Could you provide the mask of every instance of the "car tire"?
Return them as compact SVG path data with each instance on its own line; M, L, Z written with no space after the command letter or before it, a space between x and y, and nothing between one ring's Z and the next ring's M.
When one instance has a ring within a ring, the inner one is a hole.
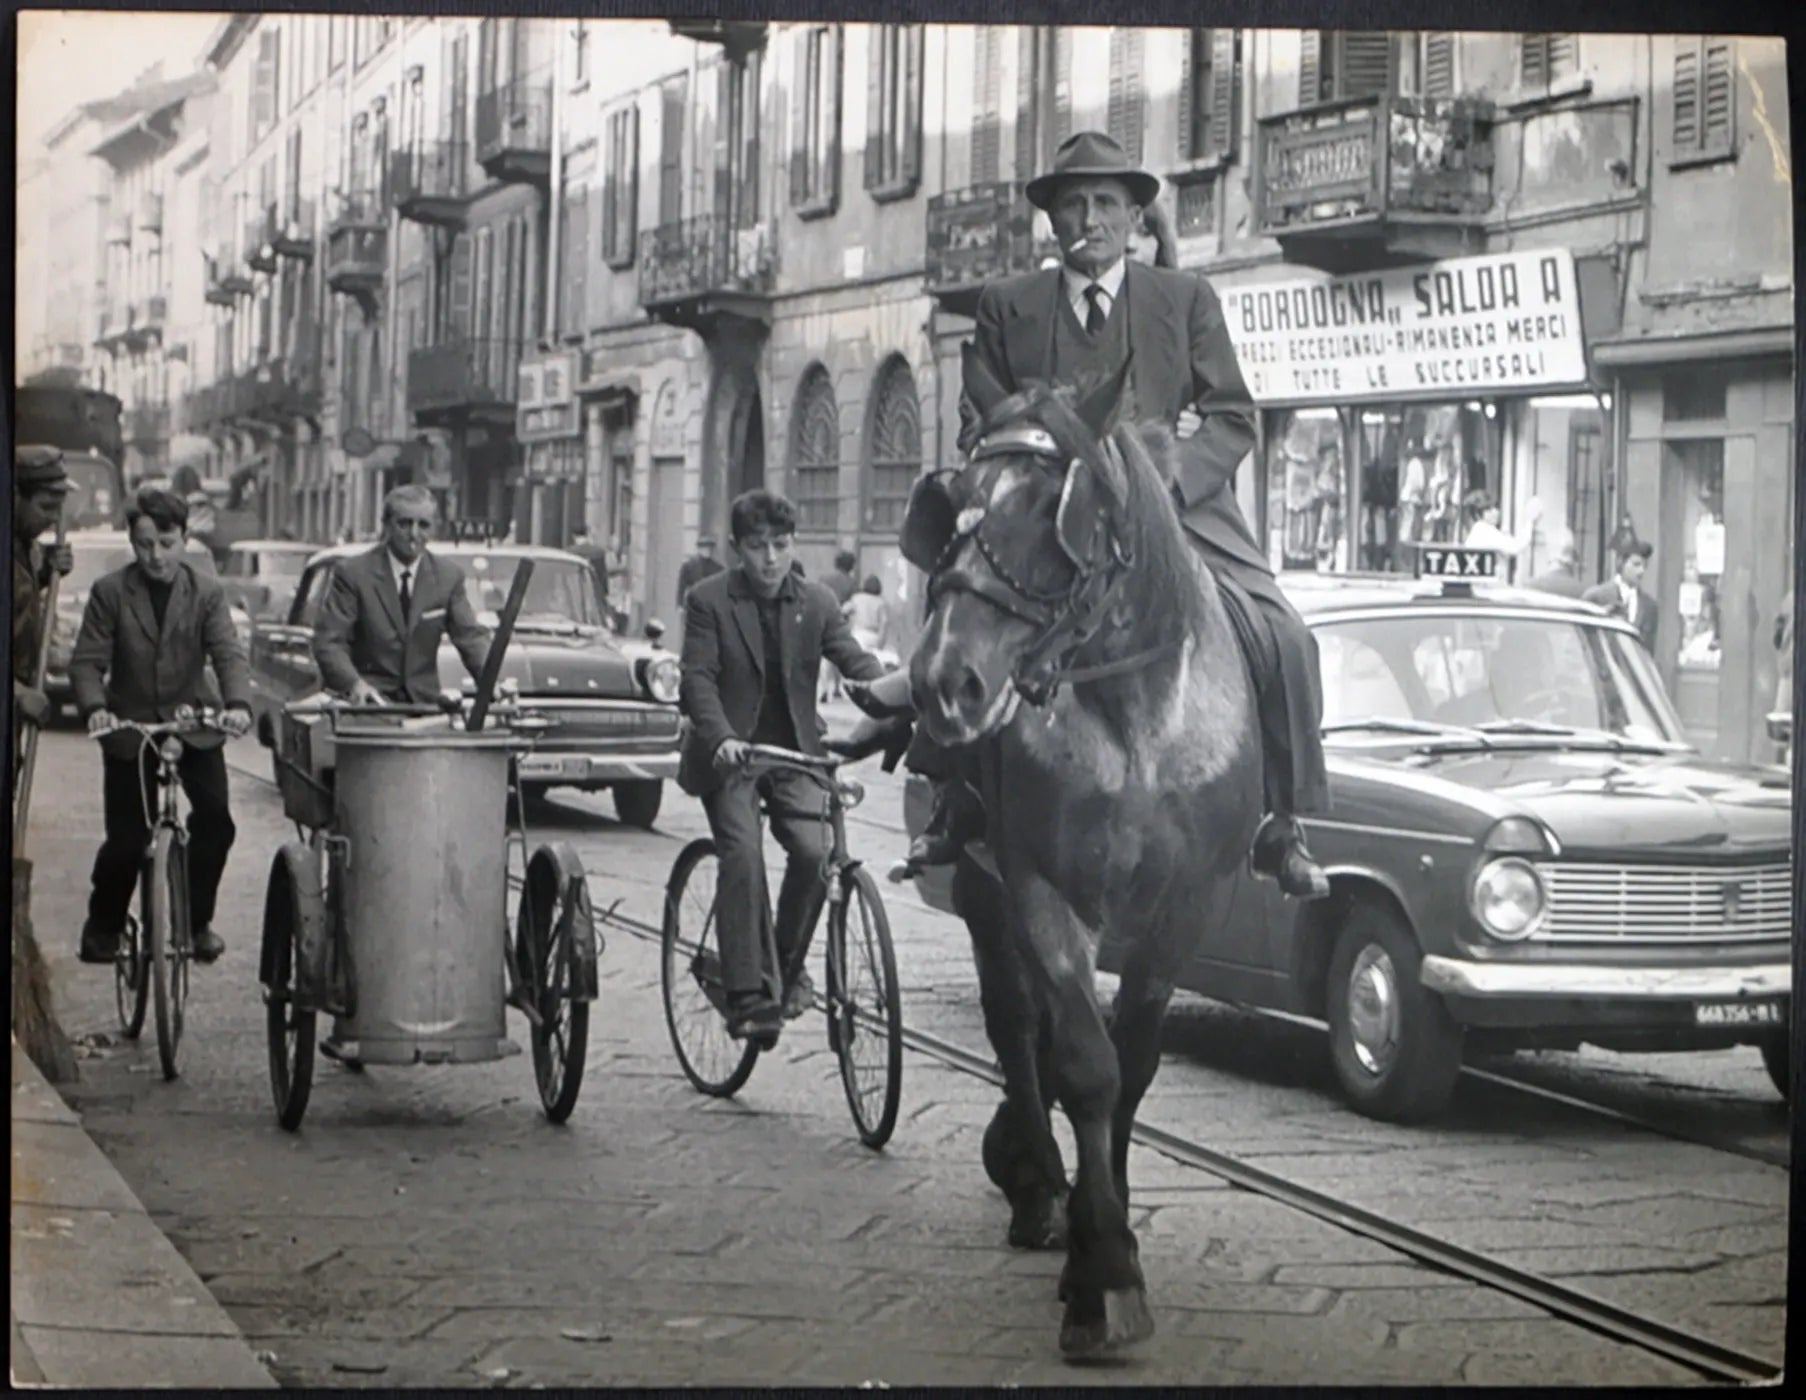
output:
M615 783L612 788L613 802L619 819L624 823L649 830L653 827L662 803L663 782L656 780L637 780Z
M1785 1102L1791 1102L1790 1086L1791 1072L1789 1038L1784 1032L1761 1040L1759 1047L1763 1063L1775 1087Z
M1422 956L1414 938L1395 914L1368 901L1355 902L1337 933L1330 963L1326 1005L1333 1070L1348 1102L1362 1114L1385 1121L1412 1122L1428 1118L1445 1108L1461 1069L1463 1034L1438 995L1423 987L1419 978Z

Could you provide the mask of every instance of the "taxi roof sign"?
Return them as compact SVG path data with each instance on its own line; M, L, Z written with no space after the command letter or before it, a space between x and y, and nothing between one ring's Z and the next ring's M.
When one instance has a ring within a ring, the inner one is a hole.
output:
M1416 548L1416 577L1450 580L1489 580L1498 577L1499 552L1491 549L1419 544Z

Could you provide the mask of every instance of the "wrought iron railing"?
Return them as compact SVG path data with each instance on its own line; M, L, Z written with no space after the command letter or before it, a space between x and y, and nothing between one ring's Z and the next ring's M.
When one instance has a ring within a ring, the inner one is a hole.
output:
M389 190L396 207L407 217L424 201L458 202L471 197L472 183L469 171L470 149L463 141L421 142L391 153L389 160Z
M488 163L510 152L537 154L549 153L551 145L551 83L546 77L518 79L478 93L475 112L476 155L480 163Z
M523 342L515 339L476 337L458 339L411 350L408 359L407 407L412 411L443 409L464 406L502 406L515 404Z
M653 305L686 299L711 292L730 291L759 294L771 291L778 258L768 223L737 229L709 214L655 227L641 235L639 267L639 292L642 305Z
M1044 257L1058 257L1057 245L1050 237L1036 238L1032 215L1020 182L994 180L930 197L926 213L925 286L930 294L981 286L985 281L1035 269Z

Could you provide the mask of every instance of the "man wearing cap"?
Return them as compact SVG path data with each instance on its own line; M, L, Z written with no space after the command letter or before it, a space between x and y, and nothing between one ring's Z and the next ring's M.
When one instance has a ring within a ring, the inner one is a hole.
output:
M723 570L723 564L714 557L716 542L713 536L705 533L698 537L697 553L686 559L680 567L677 586L679 607L684 608L690 590L695 584Z
M975 358L1011 394L1038 382L1087 388L1107 381L1128 365L1120 416L1124 422L1160 421L1179 436L1176 489L1184 525L1200 544L1232 607L1256 683L1263 738L1269 818L1254 842L1254 867L1296 898L1327 896L1328 879L1309 854L1294 816L1324 810L1329 796L1320 735L1321 683L1315 638L1286 599L1234 496L1232 476L1255 442L1254 411L1217 296L1203 276L1126 259L1128 240L1158 196L1160 180L1130 163L1117 142L1101 132L1078 132L1060 146L1052 170L1027 184L1028 200L1047 213L1062 252L1062 265L992 282L982 291L976 312ZM945 844L917 842L910 855L917 864L952 858ZM1158 216L1148 221L1166 260L1171 256L1171 229ZM962 453L974 447L983 426L974 418L959 436Z
M37 538L57 523L70 484L60 448L44 445L22 445L15 449L13 521L12 584L13 758L16 780L21 751L21 727L26 722L42 727L52 707L36 672L48 620L44 614L45 595L52 573L66 575L72 567L72 552L68 545L43 547Z
M1614 577L1586 591L1582 596L1585 601L1601 606L1614 615L1624 617L1635 626L1646 648L1654 652L1658 617L1658 603L1641 585L1654 546L1629 534L1618 538L1615 549L1616 569Z

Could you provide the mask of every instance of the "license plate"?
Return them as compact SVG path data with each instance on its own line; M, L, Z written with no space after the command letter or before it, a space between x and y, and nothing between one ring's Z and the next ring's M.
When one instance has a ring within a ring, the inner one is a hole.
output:
M1701 1003L1694 1006L1695 1023L1699 1025L1780 1025L1782 1020L1780 1005L1774 1002Z
M588 762L586 758L580 757L564 757L560 762L559 771L562 776L569 777L577 777L584 776L588 769Z

